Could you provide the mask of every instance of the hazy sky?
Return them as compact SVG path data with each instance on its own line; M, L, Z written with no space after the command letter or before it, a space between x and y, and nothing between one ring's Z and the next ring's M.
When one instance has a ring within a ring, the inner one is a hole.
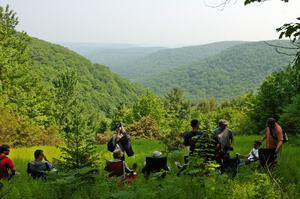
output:
M18 29L26 31L30 35L46 40L54 42L86 42L109 43L125 43L155 46L166 46L193 45L226 40L263 40L276 39L278 36L275 29L284 23L293 21L300 16L300 0L292 0L288 3L284 3L279 0L273 0L260 4L256 4L249 6L243 6L243 0L237 0L236 4L230 4L222 11L206 6L206 4L214 5L220 0L0 0L0 5L4 5L9 4L12 9L17 12L20 22Z

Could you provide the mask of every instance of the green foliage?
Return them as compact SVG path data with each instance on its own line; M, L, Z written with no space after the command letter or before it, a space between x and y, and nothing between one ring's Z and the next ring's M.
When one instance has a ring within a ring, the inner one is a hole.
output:
M292 98L300 93L300 68L298 63L297 65L291 66L284 70L276 72L271 75L264 81L259 90L256 99L255 106L252 113L250 113L251 118L254 124L256 124L256 129L258 130L264 128L264 123L268 117L273 117L279 120L283 112L284 107L285 107L292 103ZM287 112L284 113L287 114Z
M94 166L96 161L94 140L95 134L93 127L93 123L88 123L90 122L89 117L91 116L87 113L86 108L77 97L77 79L75 73L71 71L67 71L60 75L57 80L54 81L55 90L56 94L56 104L60 104L57 107L57 123L59 124L61 133L64 139L65 146L61 147L62 153L62 159L56 161L62 169L79 169Z
M148 91L142 96L141 96L137 103L133 106L133 116L135 120L138 120L143 117L151 117L156 120L159 125L161 122L165 112L162 100L156 96L152 93Z
M292 98L292 103L287 105L283 108L283 112L280 119L281 123L285 124L286 130L288 130L289 133L294 134L298 133L298 132L300 128L300 94L299 94Z
M217 42L203 45L169 49L163 49L159 51L155 52L139 58L130 62L124 61L121 67L116 68L115 71L119 73L132 80L141 82L145 78L153 77L164 72L184 66L189 65L205 58L215 55L224 50L236 45L240 44L245 42L237 41L232 41L228 42Z
M44 130L48 132L53 120L51 113L53 111L53 107L49 98L51 95L41 80L30 70L31 61L29 57L29 52L28 45L30 41L30 37L23 32L18 32L14 29L18 23L18 20L15 14L8 6L4 8L0 6L0 95L0 107L2 112L5 113L6 119L10 124L15 126L5 133L7 140L5 142L17 145L24 145L37 144L41 143L38 138ZM53 144L51 140L42 143L49 144ZM55 136L55 130L50 133Z
M274 48L263 42L247 42L230 47L219 52L217 54L200 59L191 63L180 65L175 68L160 72L154 75L149 75L141 76L139 72L137 77L144 77L137 80L158 94L162 96L174 87L181 88L187 97L194 100L203 99L214 97L219 101L221 100L228 99L241 95L249 91L253 91L258 88L264 78L272 72L286 67L293 59L293 57L282 54L278 54ZM285 46L288 48L295 47L287 41L269 41L270 44L278 46ZM290 53L296 53L296 50L290 50Z
M150 117L142 117L136 122L135 122L127 127L127 131L129 132L130 136L132 136L136 138L145 138L156 139L160 137L161 136L160 131L159 125L156 120Z
M89 123L93 123L97 120L96 128L99 132L103 132L109 129L110 119L116 110L118 104L133 105L143 90L141 87L133 84L126 80L114 74L106 67L101 65L94 64L77 54L61 46L52 44L30 37L25 32L18 32L14 29L19 22L14 12L10 10L8 6L5 8L0 5L0 106L1 112L5 113L3 120L8 121L9 125L15 127L5 130L5 125L0 127L1 131L5 132L6 143L10 143L15 145L50 144L59 143L57 136L58 129L67 121L61 121L62 117L66 119L64 111L68 111L61 106L67 99L61 96L60 101L56 101L56 97L55 87L52 83L60 74L67 70L71 70L79 74L78 79L78 91L75 96L91 114ZM65 88L65 91L60 91L60 93L66 93L67 97L69 88ZM43 139L48 136L53 136L53 139Z
M192 175L192 177L200 177L216 174L216 170L219 166L219 164L213 159L215 152L215 145L212 138L211 139L211 134L206 134L204 133L203 135L199 136L193 138L195 143L195 151L189 157L189 163L186 170L183 172L189 175Z
M180 89L176 88L172 88L165 96L165 104L164 104L166 112L166 123L171 131L180 131L178 132L184 131L187 127L188 126L186 122L190 119L191 105L189 101L185 99L185 97Z

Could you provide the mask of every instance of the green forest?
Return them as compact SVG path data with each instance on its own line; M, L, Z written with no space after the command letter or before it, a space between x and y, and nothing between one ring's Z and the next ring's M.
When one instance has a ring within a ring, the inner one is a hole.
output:
M205 45L163 49L155 48L145 48L99 49L91 52L81 53L95 63L106 63L115 72L135 82L137 82L148 88L158 95L163 96L169 90L173 88L180 88L189 99L205 99L214 97L219 101L230 99L243 94L249 91L255 92L266 76L273 72L284 68L293 61L293 55L296 51L288 40L274 40L270 41L252 42L232 41L211 43ZM280 55L276 50L276 46L285 47ZM80 52L76 47L70 46L74 49Z
M295 158L300 150L299 134L300 106L300 32L299 17L297 23L286 24L277 29L280 39L286 38L291 40L263 42L222 42L211 45L177 50L164 49L148 56L149 60L143 60L145 70L141 67L132 69L128 74L135 70L143 85L133 82L112 72L108 66L93 63L82 56L64 47L41 40L16 30L19 20L12 8L0 6L0 144L7 144L12 147L11 156L21 174L8 181L0 180L0 198L156 198L300 198L300 187L299 158ZM183 144L182 133L190 129L190 121L198 118L200 130L211 136L220 119L226 119L236 138L234 145L234 153L246 153L251 149L253 140L257 140L265 135L266 121L271 117L275 118L290 137L283 149L281 160L273 172L263 171L257 168L258 164L247 166L240 169L235 177L228 173L220 174L216 171L219 165L215 162L206 162L201 155L192 157L186 171L178 176L175 161L182 161L187 151ZM162 151L168 158L171 170L164 179L158 174L146 180L141 173L133 184L120 185L118 178L108 179L104 168L106 160L110 159L112 154L106 150L106 145L120 122L124 125L129 135L136 154L127 160L129 164L136 163L141 167L146 156L157 150ZM42 148L48 155L48 159L53 161L59 172L50 175L47 181L31 179L26 173L26 166L36 148ZM281 48L290 52L293 56L276 52L275 48ZM256 0L246 0L245 4L256 2ZM163 66L165 71L156 72ZM147 77L140 75L147 72ZM179 59L169 58L173 56Z

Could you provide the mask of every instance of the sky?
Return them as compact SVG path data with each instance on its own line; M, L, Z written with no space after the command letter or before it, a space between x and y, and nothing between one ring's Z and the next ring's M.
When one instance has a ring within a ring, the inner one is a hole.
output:
M295 21L297 17L300 17L300 0L292 0L288 3L281 2L280 0L273 0L246 6L243 5L243 0L234 0L221 11L210 6L217 5L220 0L0 0L0 5L3 6L7 4L17 13L20 22L17 29L27 32L29 35L55 43L68 42L113 43L134 44L146 46L163 46L170 47L179 46L196 45L220 41L240 40L249 41L253 41L277 39L278 35L275 29L286 23Z

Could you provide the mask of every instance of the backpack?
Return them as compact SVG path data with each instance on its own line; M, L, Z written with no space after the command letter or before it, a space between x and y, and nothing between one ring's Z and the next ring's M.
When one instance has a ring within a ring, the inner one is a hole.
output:
M283 137L283 143L289 142L288 141L288 136L284 129L282 129ZM272 132L270 128L270 134L274 140L278 141L277 136L275 136Z
M0 179L3 177L5 177L3 173L3 168L0 168ZM8 158L6 157L2 157L4 158L0 158L0 163L1 163L3 159Z

